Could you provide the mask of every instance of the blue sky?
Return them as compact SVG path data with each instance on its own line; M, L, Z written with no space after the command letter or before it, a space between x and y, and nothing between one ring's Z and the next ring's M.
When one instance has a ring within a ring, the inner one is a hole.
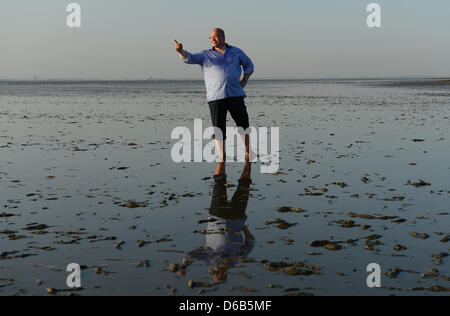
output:
M173 39L181 41L187 50L194 51L209 48L208 36L211 29L217 26L224 28L227 34L227 42L243 49L254 61L256 68L255 78L299 78L373 76L411 76L415 75L450 76L450 18L450 0L315 0L311 1L293 0L268 1L264 0L193 0L189 1L169 0L1 0L0 5L0 27L2 34L0 57L0 78L25 79L34 77L47 78L141 79L147 76L174 79L201 78L199 67L184 65L173 50ZM80 3L82 10L82 29L69 29L66 25L66 6L71 2ZM366 6L372 2L380 3L382 10L382 29L369 29L366 25Z

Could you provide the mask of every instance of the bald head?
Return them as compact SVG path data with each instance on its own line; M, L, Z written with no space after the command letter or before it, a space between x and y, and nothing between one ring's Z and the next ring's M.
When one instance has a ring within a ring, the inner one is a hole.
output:
M214 28L216 29L213 29L211 33L216 33L218 35L225 37L225 33L223 29L219 28Z

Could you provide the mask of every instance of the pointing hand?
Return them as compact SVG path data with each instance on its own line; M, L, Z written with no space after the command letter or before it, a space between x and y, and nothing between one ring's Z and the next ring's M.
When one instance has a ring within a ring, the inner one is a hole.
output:
M181 54L183 51L183 47L182 43L178 43L175 39L174 42L175 42L174 46L175 50L179 53Z

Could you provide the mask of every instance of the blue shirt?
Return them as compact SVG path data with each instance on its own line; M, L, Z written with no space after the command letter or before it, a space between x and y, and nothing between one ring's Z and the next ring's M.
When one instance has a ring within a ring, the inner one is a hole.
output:
M240 49L227 44L225 52L223 55L214 49L204 50L195 54L185 51L187 56L185 63L190 64L197 64L201 66L204 77L205 84L207 92L207 101L209 102L231 97L245 97L246 95L240 84L240 79L243 67L244 74L250 74L254 72L254 66L250 58Z

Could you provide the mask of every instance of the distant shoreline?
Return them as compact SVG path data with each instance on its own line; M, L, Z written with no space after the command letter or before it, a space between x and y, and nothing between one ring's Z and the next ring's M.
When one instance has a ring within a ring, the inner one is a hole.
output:
M254 82L266 82L270 81L275 82L355 82L361 81L368 82L368 81L387 86L429 86L443 86L450 85L450 78L428 78L424 77L384 78L364 78L325 78L321 79L317 78L311 79L294 79L290 78L286 79L253 79ZM93 83L97 84L101 83L110 84L121 84L125 83L130 84L149 84L166 83L189 82L203 82L203 79L163 79L141 80L119 80L85 79L51 79L33 80L11 79L0 79L0 84L75 84L88 84Z
M430 79L428 80L423 80L407 81L403 81L393 82L389 84L385 84L388 86L396 86L401 87L406 86L404 87L413 86L443 86L450 85L450 79L438 79L440 80L434 79Z

